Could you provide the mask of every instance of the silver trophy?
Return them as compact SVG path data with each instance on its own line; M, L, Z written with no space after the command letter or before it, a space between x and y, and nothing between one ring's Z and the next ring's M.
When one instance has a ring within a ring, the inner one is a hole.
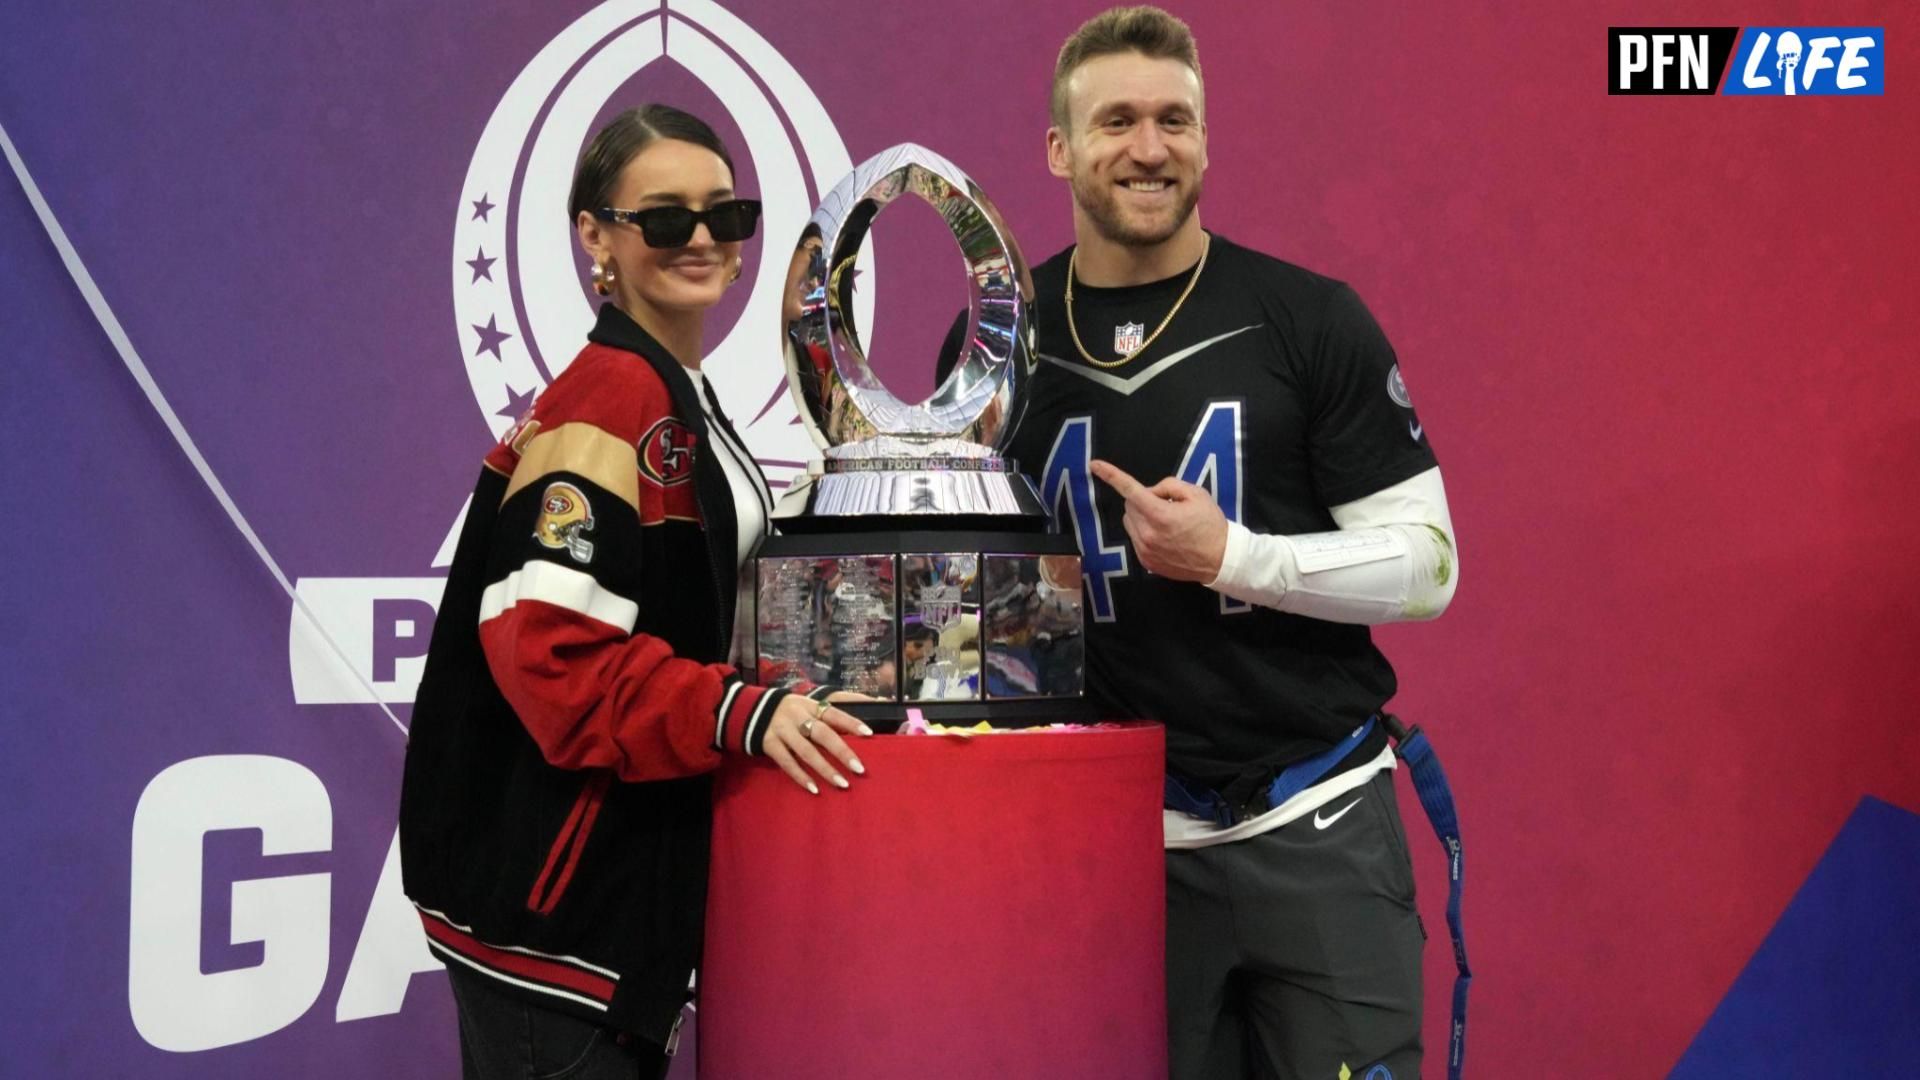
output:
M763 543L756 560L756 652L761 683L828 682L874 695L887 705L859 709L871 720L897 719L907 703L922 707L930 719L1058 720L1080 701L1084 669L1079 556L1069 538L1047 532L1046 512L1033 486L1000 451L1017 424L1023 391L1032 375L1031 286L1024 261L1003 220L976 185L950 162L915 144L886 150L858 166L828 194L800 240L810 251L798 313L785 328L789 388L820 455L775 514L781 534ZM899 400L872 373L854 314L855 262L878 212L903 193L922 197L947 222L965 260L969 294L965 346L932 396L914 405Z

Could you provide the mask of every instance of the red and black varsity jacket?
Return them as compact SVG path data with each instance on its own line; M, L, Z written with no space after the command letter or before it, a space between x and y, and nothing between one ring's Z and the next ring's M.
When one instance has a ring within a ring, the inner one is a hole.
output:
M506 992L662 1043L669 1042L701 954L710 826L710 774L727 753L756 753L783 691L747 685L726 662L735 607L736 545L732 498L693 384L669 353L619 309L607 304L584 349L486 458L454 556L413 712L400 807L402 877L438 957L494 978Z

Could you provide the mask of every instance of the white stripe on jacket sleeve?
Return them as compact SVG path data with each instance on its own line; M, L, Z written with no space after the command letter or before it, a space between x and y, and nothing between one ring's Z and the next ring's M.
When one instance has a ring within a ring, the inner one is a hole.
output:
M519 600L537 600L564 608L631 633L637 621L639 605L602 587L590 574L544 560L534 558L503 579L487 587L481 599L480 620L482 624L512 608Z

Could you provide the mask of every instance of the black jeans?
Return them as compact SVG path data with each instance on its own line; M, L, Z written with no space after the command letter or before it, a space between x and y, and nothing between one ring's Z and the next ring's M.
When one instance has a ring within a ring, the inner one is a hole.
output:
M497 988L492 979L451 962L447 967L458 1013L463 1080L662 1080L672 1061L661 1045L531 1003Z

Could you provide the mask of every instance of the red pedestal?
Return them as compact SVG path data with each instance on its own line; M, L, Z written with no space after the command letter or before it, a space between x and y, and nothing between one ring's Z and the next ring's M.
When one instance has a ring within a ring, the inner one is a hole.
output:
M848 791L809 795L764 761L731 763L717 779L707 943L697 1026L702 1080L834 1078L1155 1078L1165 1076L1164 873L1161 834L1163 731L1145 724L1095 731L988 735L964 741L946 737L881 736L854 743L869 772Z

